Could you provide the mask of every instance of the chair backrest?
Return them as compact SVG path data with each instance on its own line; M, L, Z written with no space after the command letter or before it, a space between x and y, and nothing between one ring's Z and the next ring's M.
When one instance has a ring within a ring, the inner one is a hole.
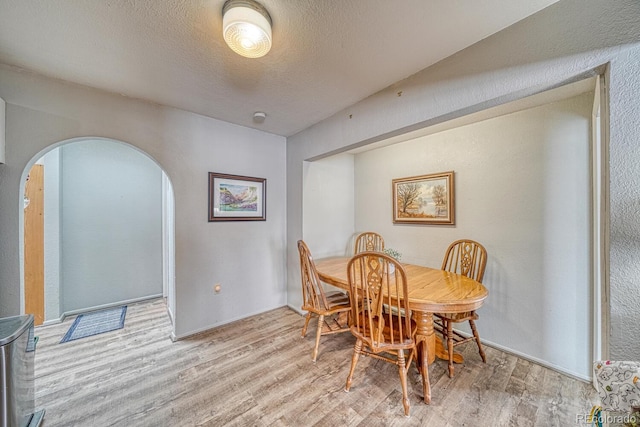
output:
M384 241L383 237L379 234L374 232L363 232L356 237L354 248L354 254L367 251L373 251L382 252L384 249Z
M310 250L302 239L297 242L299 251L300 259L301 274L303 301L302 309L307 311L322 310L328 310L329 305L315 267L315 265Z
M371 348L374 353L388 349L407 348L411 346L414 341L410 316L402 316L409 311L408 300L403 296L408 295L406 273L401 264L386 254L370 251L355 254L349 262L347 266L348 281L350 286L351 306L351 332L361 339Z
M441 268L442 269L469 277L479 282L482 282L487 260L487 251L481 244L476 241L465 239L452 242L446 251Z

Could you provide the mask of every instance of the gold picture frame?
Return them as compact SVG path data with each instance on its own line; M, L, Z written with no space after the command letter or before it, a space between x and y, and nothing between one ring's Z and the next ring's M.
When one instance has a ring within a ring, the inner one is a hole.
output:
M455 225L454 184L454 171L445 172L397 179L392 179L393 217L393 223L404 224Z

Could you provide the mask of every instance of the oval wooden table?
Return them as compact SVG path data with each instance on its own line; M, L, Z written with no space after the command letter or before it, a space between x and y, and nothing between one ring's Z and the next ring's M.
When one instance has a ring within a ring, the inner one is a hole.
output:
M433 313L455 313L475 310L481 307L488 294L487 289L480 283L465 276L438 269L403 263L408 282L409 302L413 317L417 325L416 339L418 343L418 367L423 377L424 393L424 401L429 404L431 396L428 382L424 381L428 364L433 362L436 356L442 359L448 359L448 354L440 340L436 340L433 323ZM315 260L315 265L320 279L325 282L337 287L349 291L349 286L347 276L347 264L350 257L333 257ZM462 362L462 356L458 354L453 356L456 362Z

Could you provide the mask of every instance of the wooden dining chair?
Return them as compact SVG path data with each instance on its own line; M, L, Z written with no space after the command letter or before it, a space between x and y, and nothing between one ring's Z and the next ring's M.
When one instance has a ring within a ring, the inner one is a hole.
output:
M373 251L382 252L384 249L384 241L383 237L379 234L374 232L364 232L359 234L356 238L354 248L354 254L367 251Z
M409 313L409 304L405 297L408 293L406 274L402 265L388 255L377 252L367 251L355 255L346 266L351 298L351 332L356 338L350 370L346 382L345 391L349 391L351 386L355 369L360 355L365 355L397 365L403 394L404 413L408 418L410 411L407 383L407 372L413 359L417 360L416 323L408 316L402 316L402 312ZM369 365L368 370L373 374L381 374L375 365ZM427 372L423 389L428 390L428 372ZM395 266L394 272L390 272L390 266ZM383 310L384 305L392 309ZM408 356L404 355L407 350Z
M316 361L321 336L326 335L349 331L347 320L350 309L350 303L348 295L339 291L333 291L325 292L319 279L311 253L304 241L299 240L298 245L300 260L303 302L302 309L307 311L304 326L302 332L302 337L306 337L306 331L312 315L318 315L318 320L315 344L311 360ZM339 316L342 312L343 316Z
M435 314L434 328L440 332L447 343L449 358L448 365L450 378L453 377L454 370L453 361L453 351L454 347L469 341L475 340L483 362L486 363L486 358L475 323L479 315L474 311L457 313L439 313ZM473 240L463 239L452 242L445 253L441 269L466 276L482 283L487 260L487 250L479 243ZM469 337L465 337L453 329L453 324L468 321L473 335Z

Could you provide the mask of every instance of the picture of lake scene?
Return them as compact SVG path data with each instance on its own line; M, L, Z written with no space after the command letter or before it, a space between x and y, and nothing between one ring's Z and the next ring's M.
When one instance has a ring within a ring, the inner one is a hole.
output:
M394 223L450 224L454 224L453 209L453 172L445 172L443 173L419 176L415 177L394 179L392 183L393 187L394 212L393 219Z
M444 179L418 183L407 183L398 185L398 217L403 218L446 218L448 214L447 204L446 181Z

